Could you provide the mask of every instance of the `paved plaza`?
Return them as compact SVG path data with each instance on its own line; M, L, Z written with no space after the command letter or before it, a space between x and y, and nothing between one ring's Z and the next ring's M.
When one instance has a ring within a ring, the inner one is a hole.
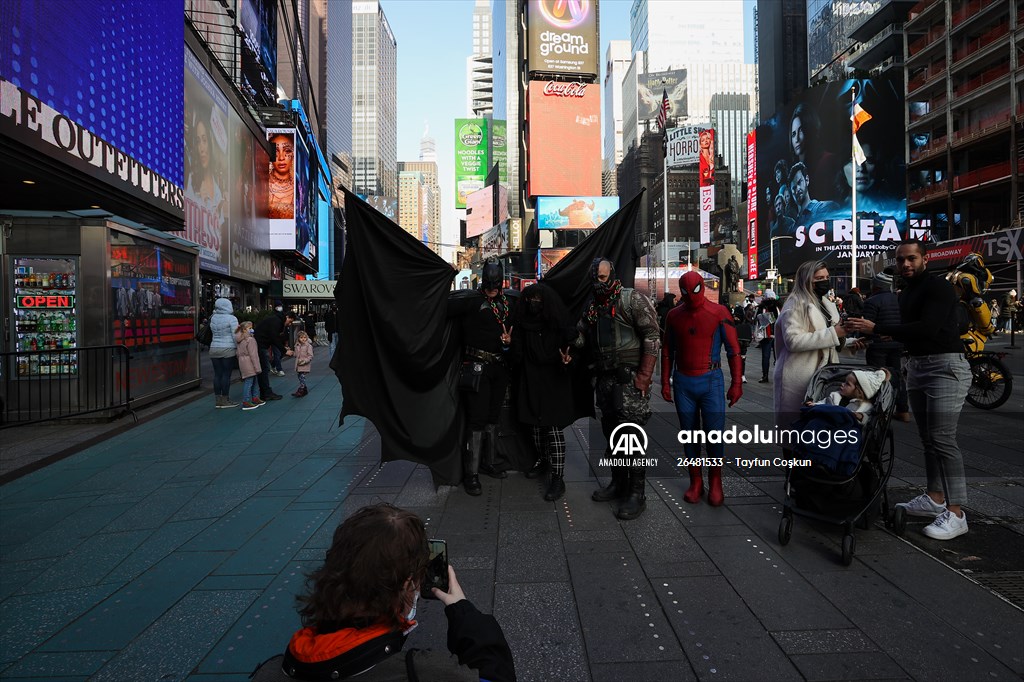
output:
M782 507L782 470L727 467L724 508L682 503L686 472L675 467L677 425L673 407L655 394L648 455L659 460L648 479L648 510L638 521L618 522L610 505L591 502L600 430L584 419L568 429L567 495L553 504L542 499L543 484L514 473L502 481L482 477L484 495L472 499L459 488L433 489L428 469L401 461L380 466L380 438L372 425L359 418L337 426L341 391L320 349L306 399L290 398L294 376L271 380L285 399L248 412L212 409L212 396L154 408L136 428L89 431L92 445L0 486L0 680L244 680L259 662L281 651L299 622L293 604L307 573L321 562L336 524L362 505L384 501L414 510L426 520L430 536L444 539L469 599L498 618L513 649L519 680L1020 680L1024 674L1024 429L1024 353L1017 348L1009 360L1019 381L1011 401L992 413L965 407L959 433L969 474L969 534L947 544L930 541L913 521L902 539L880 526L858 533L857 555L849 568L839 562L839 531L797 518L791 543L781 548L776 535ZM925 472L914 424L895 423L897 458L890 486L894 499L905 500L920 492ZM81 426L41 426L0 432L8 462L43 438L54 452L85 439ZM772 401L770 386L747 382L743 400L729 412L729 424L768 424ZM446 623L438 602L423 602L408 646L444 648ZM772 450L740 447L726 456L772 456Z

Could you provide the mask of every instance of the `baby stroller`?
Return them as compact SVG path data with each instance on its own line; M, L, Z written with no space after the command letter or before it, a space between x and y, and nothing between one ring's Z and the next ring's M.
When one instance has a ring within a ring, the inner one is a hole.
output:
M783 513L778 532L779 543L784 546L791 540L794 515L843 526L842 564L851 565L856 545L854 526L867 529L880 510L888 524L890 520L887 487L894 460L894 438L890 423L895 407L895 392L889 381L882 383L873 401L873 410L861 426L856 460L832 470L817 463L811 467L792 467L787 469ZM833 364L821 368L812 379L804 400L815 402L822 400L831 392L837 390L851 371L872 369L861 365ZM797 446L796 457L805 457Z

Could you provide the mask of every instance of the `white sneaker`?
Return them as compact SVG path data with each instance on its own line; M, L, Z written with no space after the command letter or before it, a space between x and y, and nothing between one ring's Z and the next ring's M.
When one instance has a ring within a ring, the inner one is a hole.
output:
M744 374L742 377L742 383L747 383L747 380Z
M925 527L922 531L925 535L933 539L940 540L950 540L968 532L968 526L965 513L961 512L959 517L947 510L941 514L929 525Z
M907 514L913 516L934 518L946 512L946 504L937 504L926 494L921 494L908 502L895 504L895 506L904 508Z

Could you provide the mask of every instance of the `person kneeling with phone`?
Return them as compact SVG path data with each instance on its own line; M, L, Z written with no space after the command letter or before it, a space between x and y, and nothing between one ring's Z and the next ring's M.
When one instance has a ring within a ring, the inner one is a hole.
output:
M297 599L304 627L293 635L284 654L264 662L251 677L257 682L275 682L289 680L423 680L512 682L516 679L512 653L495 617L481 613L465 596L448 561L445 542L427 539L423 522L416 514L385 503L362 508L337 527L324 564L307 577L307 592ZM419 596L441 600L448 620L447 647L459 660L429 651L413 649L402 652L407 636L418 623L414 620Z

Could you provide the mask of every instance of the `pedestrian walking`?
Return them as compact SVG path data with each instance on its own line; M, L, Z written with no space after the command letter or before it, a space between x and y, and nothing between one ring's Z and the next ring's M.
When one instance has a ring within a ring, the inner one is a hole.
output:
M669 311L676 305L675 298L675 293L667 292L658 304L656 309L659 323L659 328L664 330L665 326L665 319Z
M904 343L909 359L907 367L907 387L910 406L916 421L924 452L927 480L926 492L907 503L901 503L907 514L935 519L922 532L935 540L949 540L968 532L967 519L961 508L968 501L963 459L957 440L957 425L971 380L971 373L960 334L959 298L952 284L943 277L928 272L926 246L918 239L907 239L900 243L896 252L896 263L905 285L899 298L901 324L879 324L866 319L852 319L846 322L850 330L890 337Z
M1011 289L1004 299L1003 305L1000 308L999 318L1000 322L1000 331L1006 333L1012 333L1019 308L1016 289Z
M611 455L610 441L613 430L620 424L631 423L644 426L651 416L649 393L660 348L660 334L656 311L651 301L642 293L626 287L616 278L613 264L608 258L600 257L594 260L590 272L592 298L578 326L580 334L576 344L585 346L595 375L595 395L603 434L609 446L606 454ZM641 516L646 506L646 471L644 467L613 466L611 483L593 492L592 499L598 502L621 501L615 516L622 520L631 520Z
M314 355L312 339L307 332L301 330L296 337L295 352L296 373L299 383L299 387L291 396L299 398L306 396L309 393L306 381L308 373L311 371L311 365Z
M219 298L215 301L214 312L209 321L212 337L209 353L214 373L213 377L215 401L215 408L237 408L239 404L231 401L229 396L232 370L235 364L236 346L233 334L239 323L233 312L233 306L228 298Z
M330 355L333 359L337 344L337 305L332 305L324 316L325 331L328 337Z
M497 439L500 416L510 379L505 357L512 339L515 296L504 290L504 272L500 263L492 258L482 268L480 289L454 292L449 296L447 312L449 318L458 320L464 346L460 387L463 393L469 435L463 463L464 475L463 482L467 495L478 496L483 492L478 478L480 473L496 478L506 478L506 472L497 466Z
M509 353L512 366L519 421L530 427L534 444L541 461L533 467L538 473L546 468L551 474L544 498L549 501L557 500L565 493L565 484L563 479L566 447L564 429L574 421L572 383L567 367L571 360L570 349L577 335L575 328L570 323L566 309L556 292L543 284L533 284L522 291Z
M895 340L876 336L870 340L865 352L866 363L870 366L887 368L890 372L892 385L895 390L896 402L894 418L903 422L910 422L909 406L905 382L902 371L903 344ZM865 303L863 314L864 319L883 325L897 325L901 322L899 298L892 289L893 279L891 274L880 272L872 279L872 294Z
M275 312L262 320L255 326L255 338L258 345L261 370L258 381L260 390L260 398L265 401L282 399L282 397L271 389L269 379L271 364L271 350L276 349L284 356L293 356L293 351L285 348L283 340L285 331L295 319L295 315L291 311L275 310Z
M774 373L774 403L776 426L787 428L799 415L807 389L814 374L824 365L837 362L839 358L838 352L845 343L846 330L840 319L839 313L829 294L831 288L828 269L823 262L807 261L798 267L794 280L794 287L787 299L775 324L775 341L776 363Z
M742 318L732 318L740 348L740 352L742 361L742 384L747 382L745 375L747 353L751 345L757 346L754 337L754 326L752 322L748 321L745 314ZM664 337L663 339L663 350L664 348Z
M753 341L761 351L761 360L762 376L758 383L769 383L769 375L770 363L774 348L774 328L779 312L779 303L777 298L765 296L760 305L754 322Z
M260 362L258 346L254 336L255 332L251 321L244 321L235 329L235 339L237 346L237 356L239 368L243 383L242 398L242 410L249 410L255 409L265 404L258 394L258 388L257 378L260 373Z
M678 280L683 302L667 316L661 368L662 398L675 403L681 431L702 429L707 432L724 431L726 399L731 408L742 396L742 365L740 345L732 316L725 306L706 300L702 275L690 270ZM704 490L703 467L700 463L700 444L687 442L683 447L691 484L683 496L684 501L693 504L699 502ZM708 465L708 504L719 507L724 501L721 472L724 461L724 445L720 438L716 443L708 442L707 449L708 457L721 463ZM722 346L726 349L732 384L726 392L721 364Z

